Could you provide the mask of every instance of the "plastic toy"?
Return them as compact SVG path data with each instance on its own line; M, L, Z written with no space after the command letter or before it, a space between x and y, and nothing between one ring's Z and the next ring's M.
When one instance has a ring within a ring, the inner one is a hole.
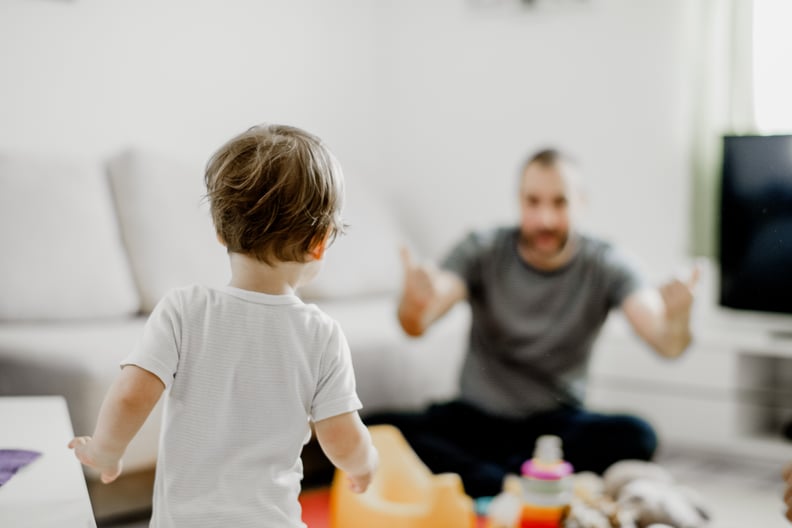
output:
M488 517L488 528L560 528L569 511L572 494L572 483L573 467L563 459L560 437L552 435L538 437L533 456L522 465L522 477L514 476L504 482L504 491L494 499L490 506Z
M346 478L341 470L336 471L330 490L330 528L474 528L476 524L473 499L464 493L461 478L456 473L433 474L414 452L398 429L389 425L375 425L369 427L373 441L379 452L380 462L379 468L371 484L365 493L357 494L348 489Z

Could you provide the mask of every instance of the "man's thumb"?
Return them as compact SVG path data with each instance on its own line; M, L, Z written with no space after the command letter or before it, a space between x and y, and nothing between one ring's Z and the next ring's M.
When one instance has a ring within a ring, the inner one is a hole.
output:
M408 269L414 267L414 260L412 254L410 250L406 245L401 245L400 252L402 263L405 269Z
M699 280L701 275L701 265L697 262L693 267L689 278L687 282L688 287L692 289L695 287Z

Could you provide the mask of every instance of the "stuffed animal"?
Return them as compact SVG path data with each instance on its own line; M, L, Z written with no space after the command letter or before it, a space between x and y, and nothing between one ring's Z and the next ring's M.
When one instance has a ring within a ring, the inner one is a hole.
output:
M572 498L563 523L563 528L704 528L707 524L709 516L701 498L688 488L678 484L667 470L656 463L637 460L625 460L613 464L602 476L589 472L580 472L572 475ZM493 500L489 512L490 528L512 528L516 526L521 502L520 481L516 475L505 478L503 493Z
M573 497L568 517L565 521L564 528L638 528L633 511L621 510L617 502L605 493L605 483L602 477L592 472L580 472L574 475L572 487Z
M655 463L638 460L626 460L615 463L601 476L587 472L576 473L572 484L574 497L564 528L703 528L710 518L701 500L692 490L678 484L666 469Z
M673 483L657 481L650 478L639 478L628 483L620 490L617 501L621 509L633 511L640 527L646 527L658 524L670 526L672 528L699 528L705 526L710 517L700 505L693 502L690 496L686 494L686 489Z
M678 484L670 473L657 463L638 460L624 460L611 465L603 475L605 493L617 502L620 510L632 512L638 527L645 528L654 525L666 525L672 528L699 528L705 526L709 519L709 514L700 497L688 488Z
M658 464L641 460L622 460L611 465L603 474L603 482L604 492L613 499L617 498L622 488L631 481L641 478L669 484L674 482L673 476L663 467Z

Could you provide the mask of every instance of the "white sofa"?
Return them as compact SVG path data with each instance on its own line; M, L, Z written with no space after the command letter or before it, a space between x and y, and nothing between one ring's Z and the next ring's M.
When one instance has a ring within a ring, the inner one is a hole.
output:
M3 257L0 272L0 395L61 394L66 397L76 434L91 434L104 394L119 370L118 364L139 337L148 312L168 288L192 282L221 285L228 281L227 256L215 239L206 204L202 201L203 169L156 152L132 148L107 160L70 159L33 152L0 151L0 245ZM458 306L423 338L408 338L396 323L396 297L401 278L398 246L411 238L378 191L348 179L345 215L351 228L328 251L324 268L316 280L299 294L308 302L315 302L341 323L351 347L360 397L365 407L362 414L386 408L414 408L454 394L469 320L467 306ZM160 411L159 406L130 446L124 463L128 472L152 469L156 458Z

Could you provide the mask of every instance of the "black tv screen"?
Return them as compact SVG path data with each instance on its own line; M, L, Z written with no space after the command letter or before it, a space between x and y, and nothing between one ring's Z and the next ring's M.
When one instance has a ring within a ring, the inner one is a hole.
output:
M720 306L741 310L792 314L792 135L736 135L723 137L719 232Z

